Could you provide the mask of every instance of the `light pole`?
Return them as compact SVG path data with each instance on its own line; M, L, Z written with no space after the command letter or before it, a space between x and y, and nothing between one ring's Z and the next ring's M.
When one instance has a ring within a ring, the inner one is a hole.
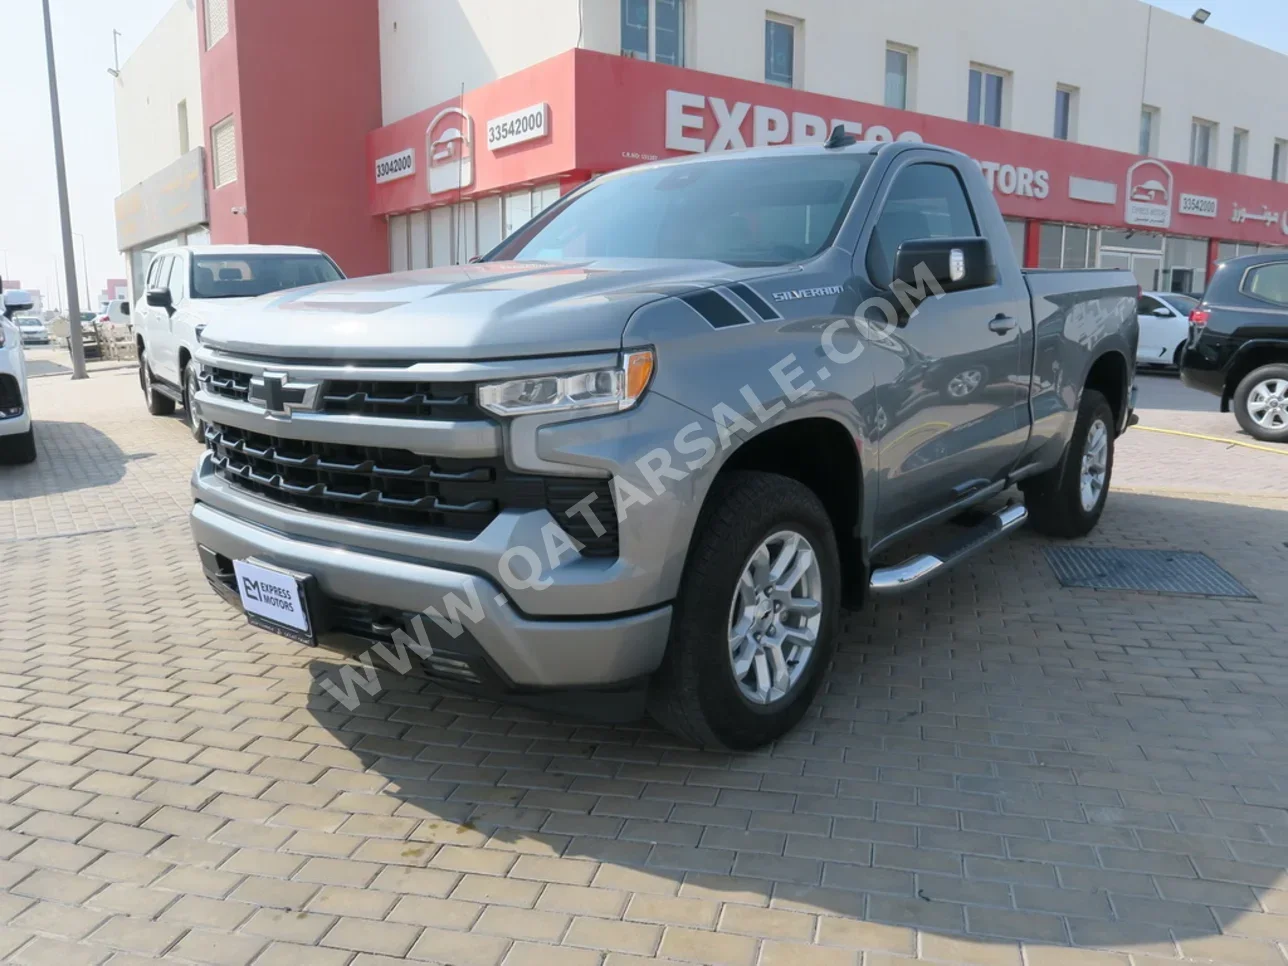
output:
M73 232L73 237L80 239L84 288L84 298L87 306L94 304L89 284L89 275L88 262L85 243L85 236L81 233Z
M44 22L56 174L59 201L63 254L67 283L67 302L69 329L69 344L73 380L87 378L82 340L79 304L76 293L75 260L71 226L54 50L49 0L42 0Z

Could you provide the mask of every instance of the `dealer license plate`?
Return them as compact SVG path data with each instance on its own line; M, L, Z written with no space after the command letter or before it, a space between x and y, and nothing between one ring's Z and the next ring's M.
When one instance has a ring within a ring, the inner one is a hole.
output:
M265 566L252 560L234 560L234 568L240 600L249 623L306 644L315 644L314 626L310 616L306 588L307 576L288 572Z

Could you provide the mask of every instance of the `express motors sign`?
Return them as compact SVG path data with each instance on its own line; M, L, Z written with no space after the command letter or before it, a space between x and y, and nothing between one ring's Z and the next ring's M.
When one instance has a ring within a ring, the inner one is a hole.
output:
M867 124L852 117L826 117L820 114L800 111L789 112L774 106L743 101L730 102L725 98L672 89L666 91L665 142L667 149L679 152L700 153L788 144L820 143L838 126L861 140L876 142L923 142L922 134L914 130L897 131L883 124ZM994 160L977 160L990 188L1000 194L1044 200L1050 193L1050 173L1044 169ZM709 136L705 133L712 125L714 121L714 133Z

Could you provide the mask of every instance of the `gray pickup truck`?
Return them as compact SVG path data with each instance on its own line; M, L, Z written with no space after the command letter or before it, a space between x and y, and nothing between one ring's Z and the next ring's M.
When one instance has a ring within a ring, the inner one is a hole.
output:
M209 582L257 624L293 637L482 693L619 720L650 713L665 726L701 745L751 749L782 735L803 717L831 664L841 606L913 588L1027 521L1048 536L1079 537L1097 525L1111 481L1115 440L1131 422L1138 284L1122 271L1022 272L981 170L965 155L921 144L857 144L839 130L825 144L755 150L649 164L596 179L548 208L476 264L337 282L264 297L204 330L198 402L209 445L193 476L192 529ZM892 548L921 527L974 516L938 551L888 563ZM998 499L1017 485L1023 502Z

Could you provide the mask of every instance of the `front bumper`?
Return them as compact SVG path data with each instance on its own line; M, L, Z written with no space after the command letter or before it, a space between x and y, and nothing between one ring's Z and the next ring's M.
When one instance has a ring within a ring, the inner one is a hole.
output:
M450 634L428 616L421 621L435 653L445 657L440 668L428 660L425 671L448 682L515 694L556 690L622 688L637 684L660 665L669 631L672 610L669 604L623 615L534 619L518 611L498 584L479 574L298 538L245 521L199 501L191 512L191 526L211 586L232 603L238 599L228 579L232 560L253 557L269 565L314 576L324 601L319 622L319 644L349 653L392 640L394 628L418 638L409 620L432 607L437 615L456 616L460 634ZM469 671L453 675L452 667Z

